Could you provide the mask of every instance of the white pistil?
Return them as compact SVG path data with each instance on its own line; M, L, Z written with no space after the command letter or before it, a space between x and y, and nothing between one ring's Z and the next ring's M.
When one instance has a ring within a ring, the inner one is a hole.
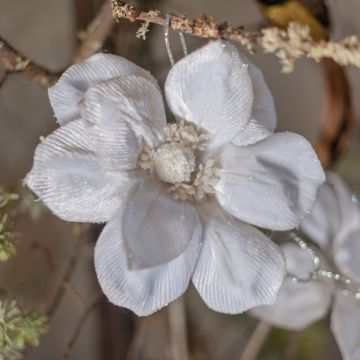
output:
M156 173L159 179L167 183L171 184L168 189L175 200L190 201L202 201L206 199L214 193L214 186L219 179L218 169L214 167L214 163L212 159L207 160L205 164L199 164L196 168L196 159L195 152L203 151L210 138L209 135L191 125L186 125L182 120L180 123L172 124L165 127L166 142L156 149L153 149L146 145L139 157L138 163L141 168Z
M164 181L164 182L173 183L189 182L191 180L191 176L195 169L195 156L192 150L179 143L171 142L164 144L157 149L153 158L156 173L160 179Z

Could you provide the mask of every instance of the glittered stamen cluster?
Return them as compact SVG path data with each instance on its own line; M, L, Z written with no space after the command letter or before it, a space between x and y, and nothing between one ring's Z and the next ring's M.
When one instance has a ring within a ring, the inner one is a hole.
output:
M207 142L210 140L210 136L206 133L192 125L187 125L183 120L178 123L170 124L164 128L165 136L165 142L155 149L145 145L138 162L139 166L145 170L149 170L157 175L159 179L166 183L171 184L168 189L175 200L190 201L202 201L206 199L215 192L213 187L217 182L219 178L218 169L214 166L214 162L211 158L202 163L199 161L201 152L205 150Z

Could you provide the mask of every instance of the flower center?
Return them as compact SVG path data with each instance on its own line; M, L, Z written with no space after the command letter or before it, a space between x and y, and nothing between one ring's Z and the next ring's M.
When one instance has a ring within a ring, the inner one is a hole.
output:
M212 159L208 159L205 163L198 163L199 158L198 153L204 150L209 139L209 135L203 132L192 125L188 125L182 122L166 126L164 130L166 135L165 142L155 149L145 145L143 150L139 157L138 164L142 169L155 173L160 180L171 185L167 188L175 200L202 201L206 199L214 193L214 186L217 182L219 178L218 169L214 167L214 163Z
M159 147L155 152L153 160L154 162L155 172L162 181L174 184L191 181L191 174L194 172L196 164L196 159L192 150L178 143L170 142L171 143L166 143Z

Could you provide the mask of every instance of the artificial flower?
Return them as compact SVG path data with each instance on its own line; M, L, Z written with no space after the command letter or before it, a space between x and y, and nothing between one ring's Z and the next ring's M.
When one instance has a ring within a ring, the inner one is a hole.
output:
M325 316L332 304L331 317L331 327L344 359L349 360L358 360L360 356L360 300L356 299L356 293L341 289L335 289L325 282L315 281L295 283L288 278L281 287L276 304L269 306L263 306L250 311L253 315L277 326L291 330L301 330ZM328 173L327 182L320 188L318 197L313 212L301 225L301 229L309 238L315 242L336 266L341 275L351 280L356 284L360 284L360 211L356 199L337 175L333 173ZM288 271L300 278L306 278L312 267L312 261L308 254L293 243L285 243L283 247L288 267Z
M290 133L273 134L276 118L272 97L259 70L240 55L235 47L224 41L214 41L182 59L169 72L165 86L165 96L177 122L167 125L162 96L156 81L147 71L118 56L99 54L69 68L48 92L60 128L43 140L36 150L33 168L25 180L28 185L58 217L69 221L107 222L95 248L95 266L99 282L108 299L115 304L130 309L139 315L149 315L185 293L190 279L208 306L220 312L239 313L255 306L274 302L285 273L285 263L281 250L254 226L278 230L294 228L312 208L318 187L325 181L323 171L311 146L303 137Z

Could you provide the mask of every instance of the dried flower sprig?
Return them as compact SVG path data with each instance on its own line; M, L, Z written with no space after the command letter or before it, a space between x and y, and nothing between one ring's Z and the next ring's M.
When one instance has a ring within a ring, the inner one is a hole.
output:
M1 210L9 206L10 204L19 199L19 198L18 194L7 192L2 188L0 186L0 210Z
M7 214L4 214L0 219L0 262L3 262L8 260L8 259L16 254L15 237L15 235L12 230L12 224Z
M136 37L146 40L146 35L149 30L150 22L148 21L144 21L136 33ZM147 13L152 17L155 17L160 15L160 11L156 10L151 10Z
M38 346L40 336L46 332L48 326L46 317L36 310L31 310L23 311L15 300L10 301L0 301L0 359L9 360L21 359L21 351L23 351L27 345L32 346Z
M9 217L8 212L13 204L20 197L16 194L7 192L2 188L0 188L0 262L7 260L16 253L15 240L16 235L13 230L13 223Z
M258 47L267 53L273 53L279 58L281 63L283 72L289 73L293 70L295 60L303 56L306 56L318 62L324 58L330 58L342 66L352 65L360 67L360 44L357 38L353 36L346 38L339 42L329 41L315 41L311 36L308 27L295 23L291 23L286 31L275 27L266 28L259 31L245 31L243 27L232 27L227 23L217 24L214 18L210 16L201 15L193 19L182 16L175 15L171 17L170 26L174 31L182 32L196 37L218 39L229 39L240 43L252 52ZM113 14L114 20L126 19L130 21L143 21L147 23L154 23L165 26L165 18L152 10L147 12L143 11L139 11L133 6L119 0L111 0Z
M331 41L321 41L317 42L312 39L309 28L296 23L291 23L286 31L278 28L268 28L262 30L262 36L259 44L266 53L274 53L280 60L283 72L288 73L294 70L294 61L302 56L306 56L318 62L325 58L331 59L342 66L354 65L360 68L360 45L356 36L352 36L345 38L339 42Z

